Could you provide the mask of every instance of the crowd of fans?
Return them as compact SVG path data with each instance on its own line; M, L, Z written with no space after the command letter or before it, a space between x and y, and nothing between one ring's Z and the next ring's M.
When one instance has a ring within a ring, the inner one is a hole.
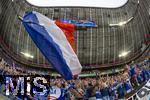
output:
M62 100L109 100L124 99L126 95L130 93L137 87L148 81L150 78L150 60L146 59L148 60L146 60L139 64L136 64L132 62L130 65L125 65L124 67L124 71L120 73L112 75L104 75L102 76L97 73L98 74L94 77L90 78L84 77L86 78L77 78L76 80L66 81L61 78L55 78L50 80L50 85L49 87L55 86L64 90L63 97L65 99L59 99ZM35 75L36 72L28 73L28 72L17 67L13 67L7 64L7 62L3 60L5 59L0 58L0 71L1 75L20 75L18 74L25 75ZM31 97L29 97L33 99L34 97L35 96ZM41 99L44 100L46 99Z
M31 70L27 70L27 69L16 66L14 62L12 64L8 64L3 58L0 58L0 72L1 74L0 75L34 75L37 73L35 71Z

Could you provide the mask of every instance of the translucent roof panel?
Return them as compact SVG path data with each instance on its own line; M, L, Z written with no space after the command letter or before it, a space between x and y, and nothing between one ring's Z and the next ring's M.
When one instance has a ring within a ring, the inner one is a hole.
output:
M45 1L41 0L26 0L27 2L35 6L44 7L91 7L106 8L116 8L120 7L124 5L129 1L127 0L43 0Z

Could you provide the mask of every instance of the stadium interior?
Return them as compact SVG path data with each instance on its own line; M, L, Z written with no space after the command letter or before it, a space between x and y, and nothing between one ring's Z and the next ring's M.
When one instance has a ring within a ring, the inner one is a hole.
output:
M6 96L4 86L5 82L4 75L11 75L50 75L51 77L50 85L60 85L59 88L69 87L70 83L73 88L72 90L67 90L63 99L56 99L59 100L116 100L120 99L127 100L149 100L150 98L150 94L147 94L147 96L143 98L139 96L137 92L149 81L150 77L150 0L128 0L128 2L122 6L117 8L81 7L42 7L34 6L25 0L0 0L0 73L1 77L0 84L0 100L56 100L49 97L37 97L33 95L27 96L10 96ZM18 15L22 17L32 11L36 11L44 15L50 19L55 20L59 20L63 19L68 20L83 21L90 20L94 22L97 26L88 28L84 27L78 27L74 34L76 54L82 66L82 71L78 78L73 80L69 83L67 83L46 59L37 47L18 18ZM149 96L149 99L144 99Z

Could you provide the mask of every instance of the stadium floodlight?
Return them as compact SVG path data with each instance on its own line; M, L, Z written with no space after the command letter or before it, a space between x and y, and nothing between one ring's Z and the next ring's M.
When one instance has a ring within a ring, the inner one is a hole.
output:
M123 22L121 22L117 25L121 26L126 24L128 22L125 21Z
M32 56L32 55L28 53L20 52L22 54L26 57L28 58L32 58L33 60L34 56Z
M126 51L122 52L120 55L119 53L119 57L123 57L127 56L130 52L131 51Z
M116 24L109 24L109 26L122 26L130 22L134 17L130 17L128 20L120 22Z
M45 1L41 0L26 0L27 2L35 6L42 7L89 7L104 8L116 8L120 7L124 5L129 1L127 0L43 0Z

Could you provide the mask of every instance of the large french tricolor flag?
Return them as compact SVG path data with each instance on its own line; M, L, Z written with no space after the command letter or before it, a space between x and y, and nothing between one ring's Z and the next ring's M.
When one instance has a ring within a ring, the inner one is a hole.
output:
M22 21L25 28L36 45L48 61L66 80L70 80L73 79L73 76L80 74L80 73L82 69L81 65L75 52L74 43L73 33L74 31L74 25L63 23L62 23L59 21L54 21L39 13L34 11L28 13L23 17Z

